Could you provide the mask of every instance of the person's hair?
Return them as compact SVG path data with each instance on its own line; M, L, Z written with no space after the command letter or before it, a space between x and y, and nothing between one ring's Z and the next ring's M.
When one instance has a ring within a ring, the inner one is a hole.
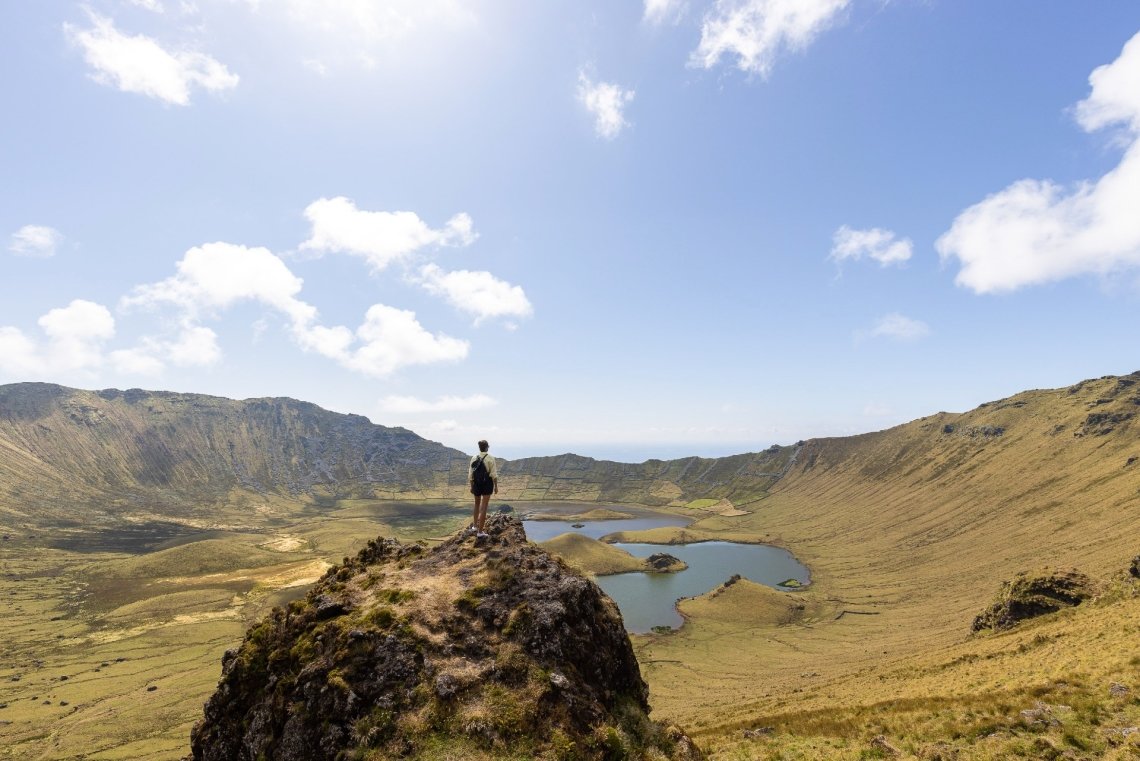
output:
M489 448L489 443L485 440L480 440L478 443L478 447L481 452L487 452Z

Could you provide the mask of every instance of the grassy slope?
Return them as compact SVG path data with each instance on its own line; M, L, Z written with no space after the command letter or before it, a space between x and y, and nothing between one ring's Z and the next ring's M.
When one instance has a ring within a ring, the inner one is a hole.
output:
M879 675L974 651L978 642L968 637L970 620L996 592L999 582L1017 571L1049 562L1104 576L1123 568L1140 546L1140 461L1127 462L1140 452L1140 376L1094 380L1068 389L1027 392L962 415L938 414L883 432L848 438L810 441L800 451L795 465L750 516L701 520L704 530L766 534L790 548L813 569L813 586L807 594L823 607L815 620L796 626L754 627L729 607L693 620L678 635L643 641L641 652L657 710L726 743L738 727L780 711L838 710L880 702L888 695L960 694L978 689L978 680L901 681L886 692ZM1011 671L1008 663L994 663L985 680L1024 690L1041 680L1040 670ZM1131 654L1102 638L1098 671L1127 667ZM1107 433L1090 415L1136 415ZM872 732L872 721L847 732Z
M602 575L642 571L646 570L647 565L644 559L635 557L626 551L580 534L571 532L563 534L541 543L542 547L560 557L572 566L587 573Z
M1062 742L1061 730L1089 734L1091 714L1103 713L1103 722L1140 721L1134 702L1115 705L1105 696L1109 680L1124 681L1140 694L1140 667L1134 647L1140 603L1125 594L1116 604L1089 607L992 637L969 637L969 623L1006 577L1049 561L1105 577L1140 551L1140 458L1140 422L1135 417L1108 427L1090 416L1140 414L1140 376L1089 381L1069 389L1027 392L962 415L939 414L886 431L717 460L652 461L634 466L569 456L510 462L501 499L575 499L679 506L697 500L729 499L749 512L738 516L709 515L692 531L708 538L765 539L787 546L813 569L813 586L797 594L805 609L789 611L747 586L682 605L691 620L677 635L636 639L658 716L678 720L721 757L860 758L870 735L885 732L911 752L940 738L963 746L964 758L1003 758L1031 739L1009 729L1005 738L980 732L987 726L1001 727L1036 699L1072 705L1077 716L1042 740ZM80 576L44 568L42 579L15 575L1 586L24 606L3 628L15 654L43 653L50 638L93 643L90 653L64 649L39 671L48 682L55 660L104 658L122 649L159 653L154 665L200 695L212 684L217 668L197 674L201 663L216 664L223 641L242 629L238 611L220 608L230 587L203 582L189 607L235 616L148 630L119 642L96 639L75 619L48 624L49 614L69 610L82 585L66 581ZM111 752L100 707L123 696L125 710L136 710L131 680L68 710L75 720L43 725L54 712L29 699L45 689L28 678L12 689L18 700L3 718L17 722L1 732L28 749L45 747L34 731L77 752L102 730L97 746ZM0 485L7 489L0 505L14 521L27 511L19 492L30 484L81 500L97 492L88 473L67 481L53 459L35 454L49 443L20 421L23 439L0 436ZM296 506L244 493L234 517L258 513L335 559L380 525L362 515L301 518ZM188 726L186 695L158 692L186 703L165 706L171 728ZM760 724L777 728L769 739L742 741L739 730ZM70 430L92 413L73 409L81 421L59 412L48 424ZM166 597L140 609L163 619L174 611ZM258 607L257 591L243 588L245 611ZM184 642L209 643L182 662ZM140 714L139 737L154 735ZM126 595L111 608L134 604L140 598ZM17 556L8 554L2 565L11 573ZM1022 748L1032 758L1045 751ZM74 733L81 724L95 734Z

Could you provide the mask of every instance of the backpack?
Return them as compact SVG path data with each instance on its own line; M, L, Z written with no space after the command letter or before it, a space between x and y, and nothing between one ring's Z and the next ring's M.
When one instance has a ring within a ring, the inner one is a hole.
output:
M472 471L472 485L475 490L481 493L494 490L494 482L488 471L483 457L477 456L471 465Z

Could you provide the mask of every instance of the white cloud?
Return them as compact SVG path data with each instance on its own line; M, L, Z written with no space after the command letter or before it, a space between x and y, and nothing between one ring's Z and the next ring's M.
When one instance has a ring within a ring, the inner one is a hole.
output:
M364 322L354 334L361 344L353 349L343 343L344 334L339 335L319 349L323 353L329 352L347 368L375 377L384 377L405 366L443 362L454 362L464 359L469 351L469 342L440 334L432 334L422 327L412 312L378 304L369 308Z
M926 323L905 316L897 313L891 313L880 318L873 327L868 330L860 331L856 334L856 341L868 338L881 337L904 341L913 341L929 335L930 329Z
M108 356L116 372L126 375L159 376L166 368L165 363L146 346L141 346L130 349L111 351Z
M442 396L434 401L425 400L412 396L401 396L393 395L387 396L380 400L380 407L383 412L397 414L435 413L444 412L470 411L488 408L497 404L497 400L484 394L477 394L466 397L454 396Z
M848 259L857 261L865 257L875 260L883 267L893 264L900 264L910 259L913 251L913 242L909 239L897 239L894 232L878 228L862 230L855 229L843 224L833 235L833 246L829 257L839 263Z
M12 234L9 245L9 250L16 255L44 258L53 256L63 239L62 234L51 227L36 225L25 225L16 232Z
M623 109L635 96L634 90L624 90L616 83L593 82L584 72L580 72L577 95L579 101L594 117L596 134L605 139L615 139L625 127L630 126L623 116Z
M289 316L295 322L308 322L315 318L317 309L295 298L302 288L303 280L292 273L281 259L264 247L253 248L221 241L190 248L176 266L178 274L157 283L139 286L122 301L124 307L172 304L180 307L194 320L204 313L224 309L242 301L255 301L275 308Z
M0 372L19 377L39 376L76 371L84 373L98 369L104 363L103 344L115 335L115 321L108 308L93 302L78 299L72 301L67 307L52 309L37 321L46 338L41 342L37 342L15 327L0 327Z
M240 77L229 72L226 66L206 54L196 51L169 52L156 41L143 35L130 36L118 32L110 19L91 13L92 28L82 30L68 24L63 28L72 42L82 48L86 62L93 70L92 77L99 83L117 88L122 91L140 94L178 105L189 105L191 86L215 93L236 87Z
M1140 33L1130 39L1115 62L1097 68L1090 76L1091 94L1074 109L1079 125L1088 132L1118 125L1127 146L1120 164L1096 181L1065 188L1049 180L1022 179L963 211L935 245L944 262L955 257L962 265L955 282L978 293L1002 292L1086 274L1104 275L1121 270L1140 267L1140 62Z
M157 0L129 0L130 4L158 13L163 13L165 9Z
M217 342L217 334L212 330L202 326L188 325L180 333L176 340L164 345L165 354L174 365L181 366L197 366L214 364L221 360L222 354Z
M736 66L743 71L767 77L777 57L786 50L797 51L806 48L821 33L837 20L840 14L849 4L851 0L716 0L715 5L703 18L701 42L690 58L690 65L711 70L723 56L737 56Z
M643 18L647 23L660 24L678 21L684 12L686 4L683 0L644 0L644 9Z
M533 308L522 288L499 279L488 272L462 270L446 272L436 265L428 264L420 269L420 283L428 292L441 297L456 308L475 316L477 323L485 319L495 317L527 317L533 313Z
M301 244L300 249L317 253L344 252L365 258L374 270L380 271L392 263L404 260L418 250L428 246L465 246L471 244L476 238L471 217L464 213L455 214L442 229L432 229L412 211L375 212L358 209L353 201L343 196L330 199L322 198L310 204L305 211L305 215L312 225L310 238Z
M338 361L343 367L372 376L385 376L404 366L458 360L467 356L468 342L427 331L416 319L414 313L378 304L368 309L363 324L354 331L344 326L324 326L317 323L318 310L298 297L304 282L293 274L281 259L267 249L219 242L190 249L177 266L177 274L157 283L139 286L121 302L124 308L173 306L181 311L181 334L174 340L149 339L139 350L178 364L200 364L217 361L220 356L214 332L197 323L241 302L255 302L278 311L288 319L293 339L304 349Z

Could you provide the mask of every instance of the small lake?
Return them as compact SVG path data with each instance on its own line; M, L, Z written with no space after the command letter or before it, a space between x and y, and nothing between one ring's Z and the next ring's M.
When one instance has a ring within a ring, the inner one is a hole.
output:
M647 633L655 626L679 627L684 621L674 606L678 599L707 593L737 573L752 581L774 587L791 578L807 585L810 571L785 550L774 546L715 541L678 545L619 543L615 545L638 557L645 557L662 551L687 562L689 569L676 573L628 573L596 577L597 584L618 604L626 629L632 633ZM664 526L684 526L691 522L680 516L657 516L624 520L584 522L581 528L572 528L570 523L559 521L524 521L527 537L540 543L566 532L579 532L596 539L618 531L631 531Z

